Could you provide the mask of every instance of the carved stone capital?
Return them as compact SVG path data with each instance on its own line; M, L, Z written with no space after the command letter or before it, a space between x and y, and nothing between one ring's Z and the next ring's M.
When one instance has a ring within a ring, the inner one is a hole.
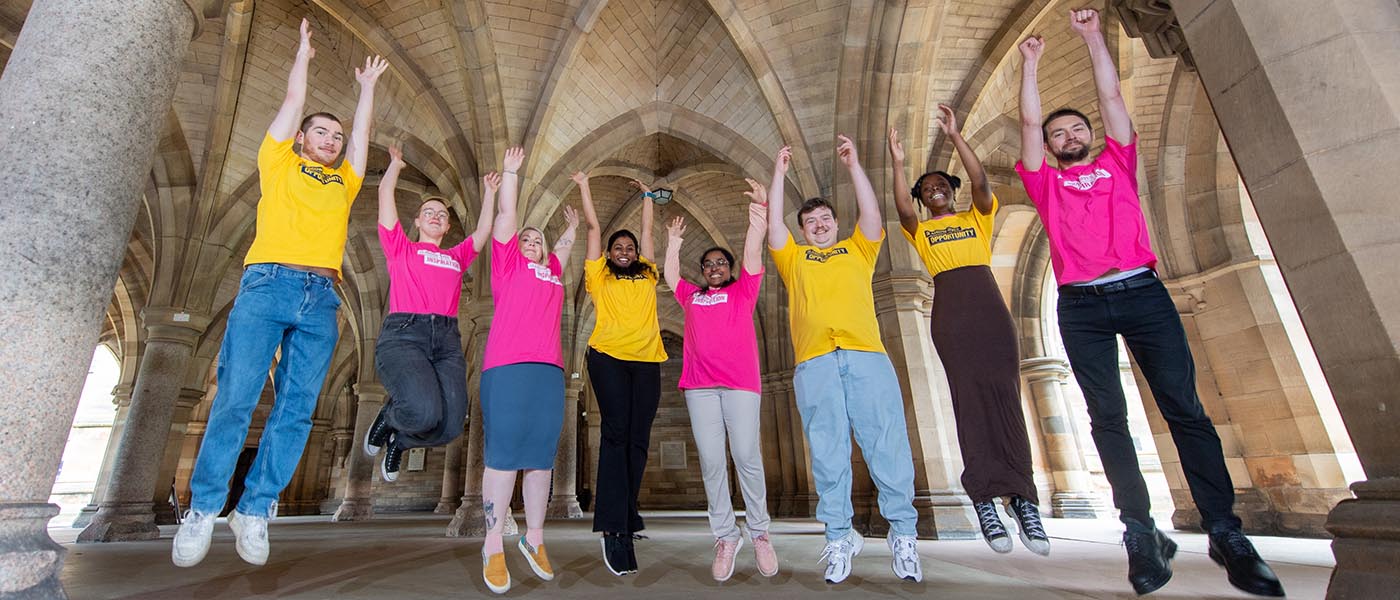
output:
M1111 4L1116 11L1125 30L1129 36L1142 39L1150 55L1155 58L1180 57L1189 70L1195 71L1195 64L1182 29L1168 0L1113 0Z

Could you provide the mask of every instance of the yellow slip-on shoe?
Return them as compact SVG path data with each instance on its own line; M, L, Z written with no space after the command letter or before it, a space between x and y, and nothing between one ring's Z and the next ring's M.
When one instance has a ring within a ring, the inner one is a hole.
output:
M483 552L483 577L489 589L498 594L502 594L509 590L511 586L510 574L507 568L504 552L487 555Z
M548 558L544 544L534 548L532 548L523 535L519 540L518 547L537 576L546 581L551 581L554 577L554 573Z

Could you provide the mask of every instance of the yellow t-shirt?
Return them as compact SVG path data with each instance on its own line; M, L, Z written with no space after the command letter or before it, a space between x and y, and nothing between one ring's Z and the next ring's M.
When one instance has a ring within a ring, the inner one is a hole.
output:
M974 206L967 211L919 222L917 235L912 235L901 227L903 235L913 246L930 274L935 276L942 272L966 266L990 265L991 253L991 241L995 214L999 207L998 201L993 195L991 212L984 215Z
M305 159L293 152L294 137L281 142L266 134L259 149L258 162L261 196L257 209L255 238L243 264L270 263L285 263L333 269L339 279L351 206L362 184L363 176L355 173L348 160L333 169Z
M657 312L657 270L655 264L639 256L639 261L652 267L649 272L634 279L618 278L608 268L606 255L585 262L584 282L596 308L596 323L589 340L589 346L616 359L643 362L662 362L668 359L661 341Z
M858 228L852 236L824 250L811 245L797 245L790 233L782 250L769 249L787 290L791 333L797 363L840 349L885 353L875 313L872 283L877 258L884 236L877 240L868 240Z

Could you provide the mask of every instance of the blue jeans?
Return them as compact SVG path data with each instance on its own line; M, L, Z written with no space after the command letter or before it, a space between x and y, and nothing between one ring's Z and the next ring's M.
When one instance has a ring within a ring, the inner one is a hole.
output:
M825 525L826 539L830 541L844 537L851 529L853 511L851 499L852 476L850 438L853 430L877 490L880 511L896 535L916 536L917 513L912 504L914 489L914 470L905 419L902 395L893 367L886 354L838 349L796 365L794 381L797 402L811 454L813 473L819 497L816 510L817 519Z
M227 325L218 360L217 389L191 480L191 510L216 515L225 504L231 476L246 439L251 417L267 381L267 371L278 348L282 353L273 376L275 401L265 425L237 510L251 516L272 516L279 492L288 484L299 463L312 425L311 420L338 337L336 312L341 303L328 277L271 264L257 264L246 267Z

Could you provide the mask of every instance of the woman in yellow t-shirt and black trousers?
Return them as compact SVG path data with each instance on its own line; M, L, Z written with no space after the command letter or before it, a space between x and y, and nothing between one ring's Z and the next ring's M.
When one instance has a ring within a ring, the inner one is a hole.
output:
M1015 326L990 270L992 229L998 204L979 159L960 134L952 108L940 104L940 127L954 145L970 180L973 200L967 211L957 212L955 194L962 181L942 171L926 173L909 189L904 174L904 153L896 130L890 130L889 149L893 160L896 206L904 233L934 278L931 336L947 374L964 465L961 483L973 501L986 542L998 553L1011 552L1013 544L994 504L998 498L1006 498L1006 511L1018 522L1019 537L1030 551L1045 556L1051 549L1038 512L1037 490L1033 480L1029 441L1021 408L1019 362ZM931 218L920 222L912 199L918 199Z
M614 575L634 574L638 569L633 543L637 532L645 528L638 510L638 497L647 460L650 432L660 399L660 363L667 359L660 337L656 290L658 270L651 258L654 254L652 227L654 214L653 195L649 188L635 179L632 184L643 192L641 239L624 229L611 234L604 254L598 218L591 197L587 173L575 173L572 178L581 190L583 212L588 229L584 281L596 309L596 322L585 358L591 383L598 404L601 422L596 488L594 492L594 531L601 532L604 563Z

